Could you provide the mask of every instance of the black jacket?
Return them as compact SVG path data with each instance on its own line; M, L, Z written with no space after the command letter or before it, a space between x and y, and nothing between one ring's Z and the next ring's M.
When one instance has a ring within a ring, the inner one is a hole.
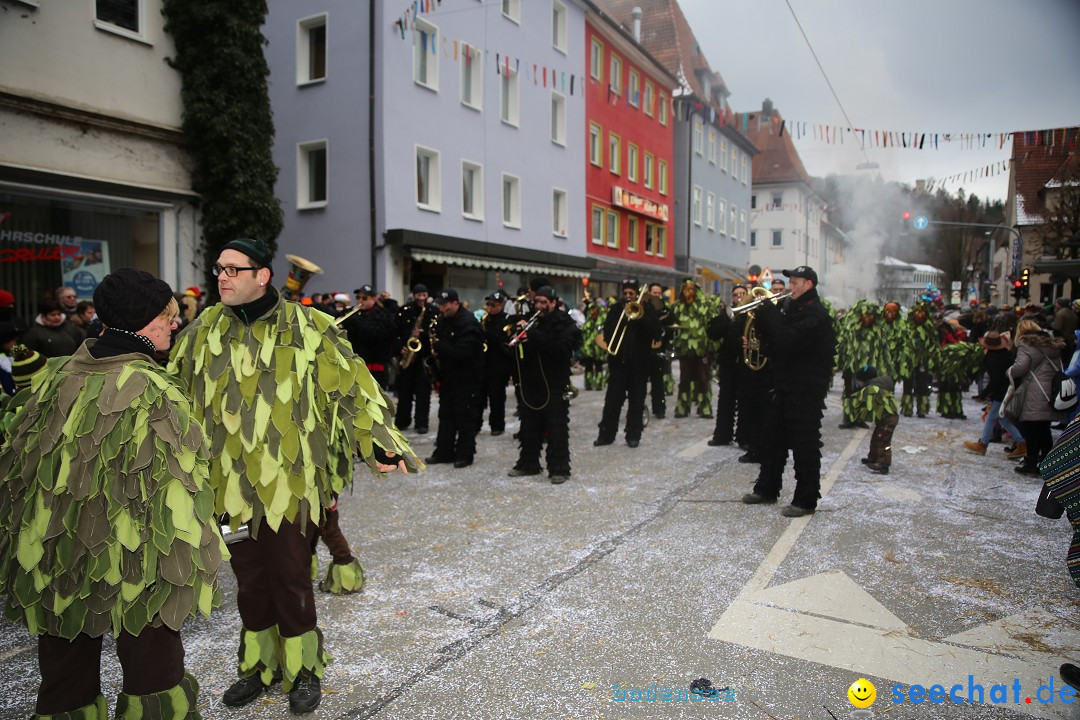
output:
M456 315L449 317L439 317L435 325L435 335L437 339L433 347L433 354L436 359L443 388L452 387L478 387L482 384L483 374L483 344L484 340L479 323L471 312L461 305Z
M642 306L644 311L640 319L629 321L624 318L618 332L621 336L625 327L625 335L619 347L618 355L608 357L611 363L645 366L652 351L651 344L662 337L658 313L649 302L644 302ZM617 340L614 336L614 332L626 305L625 300L616 303L609 308L603 327L604 340L610 348Z
M424 306L414 301L412 301L400 307L395 320L397 335L397 344L394 352L400 351L406 344L412 333L421 314L424 310ZM438 308L433 305L428 305L421 324L419 339L421 343L421 348L417 357L425 357L430 354L429 331L439 313Z
M389 363L396 346L396 330L394 320L384 308L376 304L368 313L357 312L343 322L342 327L346 332L350 343L355 353L363 359L367 365L382 365L384 370Z
M573 319L564 311L555 309L546 316L542 316L527 333L527 341L521 343L521 354L519 358L522 384L527 401L534 406L544 402L547 390L544 386L545 380L552 397L560 396L570 382L572 354L582 345L582 334ZM519 352L514 347L513 352Z
M820 301L816 286L799 297L788 301L783 311L771 303L765 303L755 310L757 333L768 345L769 364L772 368L773 387L780 394L817 396L824 399L833 374L833 359L836 342L835 330L827 311Z
M510 373L513 362L507 345L513 332L509 334L503 331L510 322L510 317L503 311L495 314L489 313L482 322L482 327L487 348L485 354L485 368L487 373L491 374L496 373L504 377Z

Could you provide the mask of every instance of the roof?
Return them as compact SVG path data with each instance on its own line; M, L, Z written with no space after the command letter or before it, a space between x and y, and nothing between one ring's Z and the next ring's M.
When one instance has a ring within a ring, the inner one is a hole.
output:
M793 143L789 132L780 133L782 118L774 108L766 119L760 110L748 115L748 125L744 133L761 152L752 159L752 177L755 185L772 183L803 182L816 191Z
M1080 126L1049 131L1027 132L1017 132L1013 134L1012 171L1015 184L1015 216L1017 225L1030 225L1043 223L1046 212L1044 188L1056 187L1067 181L1062 175L1073 175L1080 164L1077 159L1077 140L1080 135Z

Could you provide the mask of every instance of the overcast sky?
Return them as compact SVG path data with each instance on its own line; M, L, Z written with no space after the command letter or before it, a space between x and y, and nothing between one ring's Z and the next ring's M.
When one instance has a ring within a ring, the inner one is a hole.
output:
M789 0L791 5L854 127L880 130L955 133L991 133L1080 125L1080 0ZM768 96L785 119L848 126L785 0L679 0L711 67L725 78L733 108L741 112L756 110ZM944 177L1008 159L1010 144L999 150L996 143L984 149L919 150L866 147L870 160L879 164L884 179L913 183L916 178ZM841 147L805 138L795 143L810 174L821 176L834 173L854 174L863 157L849 142ZM1005 199L1008 173L963 185L968 194ZM944 186L952 194L960 185L955 183Z

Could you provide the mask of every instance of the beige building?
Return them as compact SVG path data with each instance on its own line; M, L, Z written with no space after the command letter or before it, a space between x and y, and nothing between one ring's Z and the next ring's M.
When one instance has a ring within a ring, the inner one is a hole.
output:
M112 268L132 266L160 275L177 289L200 283L196 250L200 239L196 197L191 190L190 165L181 131L181 78L165 61L175 50L164 30L160 0L86 0L82 2L40 2L36 0L0 0L0 287L15 293L21 315L32 318L39 299L60 284L74 285L80 297L91 297L96 284Z

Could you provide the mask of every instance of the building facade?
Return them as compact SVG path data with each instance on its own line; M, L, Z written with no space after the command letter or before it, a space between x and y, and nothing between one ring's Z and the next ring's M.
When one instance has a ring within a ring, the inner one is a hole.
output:
M277 135L274 156L281 169L278 192L285 205L285 228L279 241L280 250L302 255L325 268L324 275L311 281L312 289L348 290L368 281L400 298L418 281L433 290L453 286L475 308L498 285L511 292L533 275L548 274L564 297L575 299L591 264L585 250L584 134L585 99L582 91L584 8L572 0L482 2L445 0L424 13L380 0L362 6L342 0L327 0L316 7L308 2L273 2L266 29Z
M892 301L900 303L906 309L914 305L929 285L940 290L946 277L945 272L933 266L924 264L908 263L895 257L887 256L877 264L878 286L875 301L881 304Z
M584 40L589 64L586 88L585 167L587 202L585 217L588 229L588 252L597 262L591 278L602 294L618 294L618 282L625 277L637 277L642 283L655 281L670 287L675 281L672 233L674 163L670 88L675 80L635 40L610 17L595 6L587 15Z
M181 78L165 61L174 52L172 41L164 31L160 0L118 0L114 2L49 3L9 0L0 23L0 211L0 286L14 293L21 316L32 317L40 300L63 283L74 287L81 298L90 298L98 282L112 269L123 266L140 268L163 278L177 289L202 281L197 201L191 190L190 165L181 130Z

